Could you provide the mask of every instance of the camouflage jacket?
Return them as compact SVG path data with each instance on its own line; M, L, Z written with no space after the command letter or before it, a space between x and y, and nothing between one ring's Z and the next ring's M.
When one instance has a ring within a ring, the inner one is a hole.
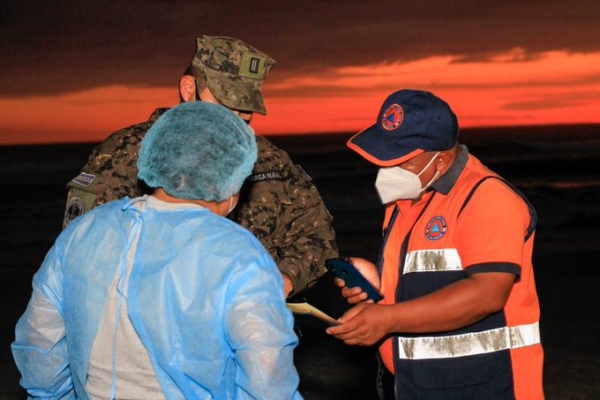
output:
M293 285L293 294L299 293L312 285L326 270L324 264L325 259L338 256L335 234L331 226L332 219L310 177L300 168L293 164L288 154L263 137L257 135L258 157L252 174L242 188L238 205L229 217L252 232L270 253L280 269L291 278ZM138 182L136 165L140 143L148 130L160 115L168 109L156 109L148 121L121 130L113 134L93 150L80 174L68 183L68 195L63 227L76 217L103 203L127 196L134 198L147 192L143 182Z

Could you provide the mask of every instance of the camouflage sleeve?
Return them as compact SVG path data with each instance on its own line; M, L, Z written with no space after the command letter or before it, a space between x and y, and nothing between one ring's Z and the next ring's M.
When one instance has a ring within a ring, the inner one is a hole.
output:
M292 279L294 295L313 285L326 271L324 264L325 259L338 256L335 234L331 225L332 219L310 177L300 168L294 165L287 154L262 137L257 136L259 155L254 171L243 187L238 205L231 217L256 235L275 260L281 272L285 273Z
M94 148L81 172L67 184L68 193L63 223L63 229L75 218L101 204L127 196L136 197L144 193L144 186L138 182L136 162L141 141L154 122L166 109L158 109L152 115L149 121L123 129L113 134L98 146Z

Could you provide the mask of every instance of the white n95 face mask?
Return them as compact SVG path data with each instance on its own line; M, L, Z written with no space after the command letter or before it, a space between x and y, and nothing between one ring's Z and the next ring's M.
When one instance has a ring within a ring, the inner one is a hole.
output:
M435 181L439 174L439 170L423 188L419 176L432 164L440 152L437 152L419 174L414 173L399 167L380 168L378 172L375 184L376 189L382 203L385 204L398 200L409 199L415 199Z

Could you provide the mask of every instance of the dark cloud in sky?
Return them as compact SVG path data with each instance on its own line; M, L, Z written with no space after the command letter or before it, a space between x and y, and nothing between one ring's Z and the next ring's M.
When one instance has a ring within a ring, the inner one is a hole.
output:
M508 102L502 106L503 109L508 110L545 110L552 109L559 110L567 108L575 108L580 106L584 106L590 103L598 103L600 100L600 94L587 92L573 92L571 97L562 96L558 94L549 96L545 96L542 98L535 98L524 101L514 101Z
M174 86L189 61L195 46L195 38L203 34L233 36L244 40L271 55L278 63L271 75L270 81L282 80L299 72L319 74L332 67L412 60L429 56L452 54L461 56L463 61L483 59L518 46L528 52L523 57L532 57L531 53L554 50L581 52L600 50L600 8L596 0L577 0L567 3L558 0L534 1L511 0L500 2L474 0L384 1L273 0L252 2L235 0L191 0L167 1L149 0L113 1L91 0L10 0L1 2L0 25L0 97L13 97L62 93L111 84L129 84L149 86Z

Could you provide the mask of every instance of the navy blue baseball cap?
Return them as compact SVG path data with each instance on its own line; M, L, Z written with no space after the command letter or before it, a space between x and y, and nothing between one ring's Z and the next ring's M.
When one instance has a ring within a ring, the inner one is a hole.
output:
M403 89L391 94L382 105L376 123L360 132L347 141L347 146L372 163L384 167L388 167L398 165L424 152L449 150L457 143L459 129L456 116L447 103L430 93L425 91Z

